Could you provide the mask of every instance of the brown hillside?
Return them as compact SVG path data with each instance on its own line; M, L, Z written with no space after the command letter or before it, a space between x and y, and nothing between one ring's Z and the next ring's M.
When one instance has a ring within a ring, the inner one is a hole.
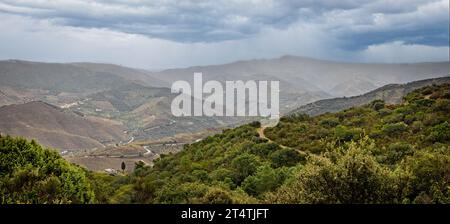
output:
M24 137L37 140L44 145L60 149L88 149L98 147L102 147L108 144L113 144L119 141L128 139L123 133L123 127L119 124L101 119L82 117L71 112L66 112L55 106L40 101L28 102L30 103L11 105L0 107L0 132L4 134L24 136Z

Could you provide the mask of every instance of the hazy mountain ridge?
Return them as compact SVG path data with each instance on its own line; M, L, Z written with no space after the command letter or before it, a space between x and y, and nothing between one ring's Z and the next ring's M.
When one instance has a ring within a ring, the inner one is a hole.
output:
M289 114L304 113L310 115L318 115L323 114L329 112L335 112L357 106L361 106L375 100L382 100L390 104L397 104L402 102L404 96L416 89L426 86L435 84L439 84L450 83L450 77L446 77L423 80L408 83L404 84L390 84L377 89L362 95L351 97L346 97L329 99L321 100L302 106L290 112Z
M151 77L141 70L124 67L116 65L88 63L48 63L34 62L15 60L8 60L6 61L0 61L0 84L1 90L8 88L15 91L3 92L0 96L0 101L1 105L26 102L40 100L60 105L86 96L93 93L120 88L123 85L137 84L149 86L154 85L156 86L161 85L161 81Z
M377 64L351 63L328 61L287 55L276 59L264 59L241 61L221 65L199 66L177 69L170 69L159 72L149 73L153 77L158 77L169 83L178 80L191 80L193 72L202 72L205 80L216 80L220 81L231 80L245 80L269 77L274 77L280 80L280 87L293 85L298 87L293 90L298 93L314 91L321 91L338 96L344 96L359 95L381 86L392 83L403 83L423 79L440 77L450 73L450 64L447 62L437 62L402 64ZM366 87L361 86L355 91L347 91L347 86L357 86L364 82L369 83ZM289 87L288 91L293 91Z

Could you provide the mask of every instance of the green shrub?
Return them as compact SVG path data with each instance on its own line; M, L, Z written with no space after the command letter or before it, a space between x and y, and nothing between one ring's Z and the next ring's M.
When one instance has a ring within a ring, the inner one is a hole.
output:
M274 152L270 155L270 159L274 167L291 166L293 166L300 162L305 162L305 157L301 155L296 151L294 149L288 148L283 148L285 149L281 149Z
M260 195L265 192L274 190L274 189L282 184L286 176L286 174L282 172L284 171L279 169L275 170L268 166L261 166L255 175L247 177L242 183L242 187L249 195L256 196Z
M446 120L446 122L439 124L430 129L432 130L427 138L428 141L435 142L446 142L450 140L450 125Z
M253 175L261 164L258 158L259 157L253 156L255 155L247 154L246 153L239 156L232 160L231 165L233 167L235 176L234 179L236 184L240 184L244 179L251 175Z
M433 152L419 151L414 156L409 158L403 165L403 168L412 174L412 177L408 179L408 189L407 194L411 201L417 203L450 203L450 191L447 190L450 185L450 180L449 176L450 172L450 158L449 154L438 152ZM449 152L448 145L445 151Z
M399 123L391 124L387 124L383 125L382 130L385 134L390 135L388 136L398 135L406 131L407 131L408 127L404 122L397 122Z
M407 156L413 155L414 151L412 146L409 144L404 142L400 142L398 143L394 143L390 145L389 145L386 158L386 162L389 164L394 164L400 161L406 157Z
M202 203L209 204L232 204L233 202L232 198L229 192L219 188L211 188L213 189L209 189L207 193L205 195L202 200Z
M336 126L339 125L339 120L335 118L328 118L330 119L325 119L320 121L319 124L324 127L331 128Z
M372 102L369 105L373 110L378 111L384 108L385 106L385 102L381 100L376 100Z
M0 187L1 203L89 203L94 202L95 196L87 179L85 173L82 169L70 164L66 161L55 151L43 148L34 141L30 142L22 138L15 138L7 136L0 136Z
M357 140L361 136L362 132L362 130L357 128L347 128L346 126L338 125L334 130L334 135L339 141L348 142L346 141Z
M378 114L382 117L384 117L390 115L392 112L393 111L387 108L382 108L384 109L380 109L378 112Z

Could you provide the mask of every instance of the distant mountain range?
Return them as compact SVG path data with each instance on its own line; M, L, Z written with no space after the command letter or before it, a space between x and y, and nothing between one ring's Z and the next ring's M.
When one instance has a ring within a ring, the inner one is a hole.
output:
M178 80L192 81L193 72L203 72L204 81L213 80L223 82L229 80L280 80L280 110L283 115L298 108L312 114L345 107L345 105L356 105L356 102L334 103L329 104L332 109L321 109L328 107L323 105L317 110L309 106L307 110L302 106L316 101L334 97L359 95L391 83L401 83L450 75L450 64L446 62L403 64L364 64L333 62L293 56L285 56L278 59L241 61L228 64L194 67L153 72L116 65L92 63L45 63L14 60L0 61L0 99L1 113L3 121L0 125L0 132L36 138L45 145L64 149L71 148L89 148L126 141L131 137L135 139L156 139L182 133L191 133L238 125L250 120L240 117L174 117L170 112L170 101L175 95L170 92L171 83ZM45 116L59 119L48 124L32 122ZM100 133L96 135L88 130L96 127L92 121L97 122ZM19 113L16 117L5 118L4 114ZM83 124L82 127L71 126L70 122ZM85 131L73 134L73 128ZM372 98L368 97L360 100L362 102ZM101 126L109 130L103 132ZM56 138L56 133L64 137ZM46 112L42 116L39 111Z
M294 56L284 56L280 58L267 60L266 59L243 61L220 65L200 66L178 69L172 69L150 73L151 77L162 80L167 83L171 83L177 80L191 80L193 72L202 72L205 80L216 80L220 81L231 80L280 80L281 89L285 92L303 93L306 92L322 92L332 96L350 96L359 95L375 89L384 85L395 83L404 83L424 79L440 77L450 74L450 64L446 62L418 63L404 64L374 64L354 63L334 62Z
M108 90L113 90L119 88L120 86L135 83L151 86L152 83L161 83L140 70L122 67L117 65L86 63L70 63L66 64L56 63L43 63L14 60L0 61L0 105L28 102L36 100L42 100L57 105L62 105L84 97L90 94Z
M114 89L124 84L131 83L141 83L145 85L149 85L161 82L136 69L128 68L120 66L108 64L80 63L69 63L65 64L59 63L44 63L14 60L0 61L0 86L10 86L29 89L42 89L51 91L55 93L60 92L72 92L76 93L87 92L96 92L110 89Z
M362 94L387 84L402 83L431 78L441 77L450 74L450 64L446 62L414 63L410 64L363 64L326 61L294 56L285 56L277 59L240 61L222 65L200 66L177 69L170 69L157 72L153 72L109 64L87 63L45 63L14 60L0 61L0 105L16 103L38 96L39 100L51 101L53 96L58 98L56 103L78 96L109 90L114 90L121 86L133 83L151 87L170 87L173 82L179 80L191 80L194 72L202 72L205 81L210 80L224 81L229 80L279 80L282 91L282 96L294 93L300 95L307 93L312 94L320 98L334 96L352 96ZM313 98L304 100L312 102L318 99Z

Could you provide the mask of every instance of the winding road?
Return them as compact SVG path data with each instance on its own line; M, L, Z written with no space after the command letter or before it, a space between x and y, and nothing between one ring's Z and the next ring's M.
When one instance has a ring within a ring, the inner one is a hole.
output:
M134 136L130 137L132 138L125 144L129 144L133 142L134 140Z
M147 151L143 154L145 156L150 154L154 154L153 153L149 148L149 146L145 146L142 148L145 148L143 149Z

